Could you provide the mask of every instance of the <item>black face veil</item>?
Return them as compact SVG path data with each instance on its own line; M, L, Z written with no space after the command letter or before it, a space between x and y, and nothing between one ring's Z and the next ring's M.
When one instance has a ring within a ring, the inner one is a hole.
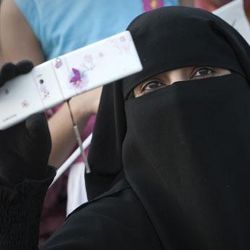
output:
M142 15L135 19L128 28L131 32L143 65L143 71L127 78L120 82L104 88L99 111L92 145L89 156L92 173L86 176L86 181L90 198L108 189L122 176L126 178L145 208L162 243L164 249L250 249L250 190L248 186L250 175L250 72L250 50L243 38L232 28L216 16L201 10L182 7L166 7ZM233 74L211 78L181 82L138 98L127 98L137 84L149 77L167 70L179 68L186 66L211 66L229 69Z

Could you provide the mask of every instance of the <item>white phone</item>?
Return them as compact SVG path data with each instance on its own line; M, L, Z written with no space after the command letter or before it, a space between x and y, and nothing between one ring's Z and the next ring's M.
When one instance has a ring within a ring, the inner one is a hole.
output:
M31 72L25 75L20 76L6 83L0 90L0 129L2 130L12 126L22 121L31 115L45 110L65 101L74 96L92 89L115 81L142 70L142 66L129 31L125 31L115 35L71 52L41 64L33 68Z

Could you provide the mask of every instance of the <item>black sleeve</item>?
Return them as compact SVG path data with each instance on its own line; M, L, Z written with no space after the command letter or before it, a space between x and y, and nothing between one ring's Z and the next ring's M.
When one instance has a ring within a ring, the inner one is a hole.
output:
M34 250L38 248L39 224L43 201L47 190L55 175L55 169L51 167L43 180L26 180L19 184L15 185L15 187L9 187L0 182L0 250Z
M104 195L91 202L84 204L75 210L66 220L63 226L55 232L49 240L44 245L41 250L132 250L136 249L151 250L157 250L162 248L157 235L142 205L132 190L125 187L116 192Z

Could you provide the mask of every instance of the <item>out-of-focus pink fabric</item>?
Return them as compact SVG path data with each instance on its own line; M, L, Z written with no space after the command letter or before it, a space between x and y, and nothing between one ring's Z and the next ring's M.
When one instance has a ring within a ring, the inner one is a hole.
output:
M60 225L62 225L65 219L66 215L66 211L67 191L67 180L68 172L66 172L58 181L54 183L52 187L47 192L43 206L43 210L42 211L40 227L39 244L42 245L58 227Z
M53 185L48 191L46 195L43 207L41 223L40 224L40 235L39 242L40 246L60 225L62 225L65 219L66 215L67 190L68 170L53 184ZM88 119L87 124L82 132L82 140L86 139L88 135L92 132L94 125L96 116L93 115ZM52 117L60 108L60 105L56 107L48 110L47 110L46 114L48 119ZM78 157L77 162L83 161L81 157ZM73 150L78 146L76 145Z
M149 10L155 9L161 7L165 6L164 5L164 1L162 0L143 0L143 1L144 12L151 11Z

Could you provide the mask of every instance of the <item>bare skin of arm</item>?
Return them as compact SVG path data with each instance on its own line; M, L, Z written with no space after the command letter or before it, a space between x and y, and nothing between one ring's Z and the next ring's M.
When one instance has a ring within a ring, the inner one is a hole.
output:
M31 28L13 0L3 0L2 3L0 17L0 31L1 45L3 53L4 61L8 61L17 62L24 59L29 59L36 65L41 63L45 60L40 45ZM52 141L52 149L49 161L49 164L58 167L65 161L71 152L73 147L76 143L76 141L68 108L66 104L63 104L59 111L48 120ZM96 113L98 108L101 90L100 88L70 99L70 104L74 118L77 123L80 130L84 128L88 119L91 115Z

